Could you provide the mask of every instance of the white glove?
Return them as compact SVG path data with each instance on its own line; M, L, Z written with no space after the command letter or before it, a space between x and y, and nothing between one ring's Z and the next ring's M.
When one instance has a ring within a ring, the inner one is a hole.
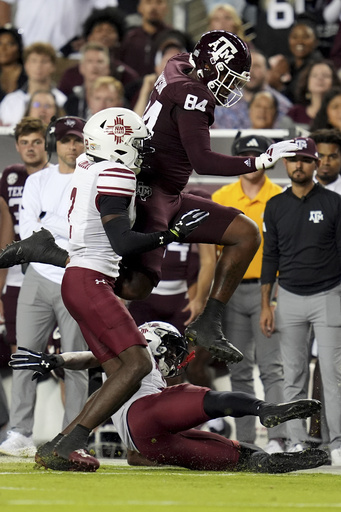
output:
M255 165L257 169L267 169L273 167L278 160L282 158L295 156L296 152L299 148L296 143L292 140L286 140L288 141L283 141L270 145L266 152L255 158Z

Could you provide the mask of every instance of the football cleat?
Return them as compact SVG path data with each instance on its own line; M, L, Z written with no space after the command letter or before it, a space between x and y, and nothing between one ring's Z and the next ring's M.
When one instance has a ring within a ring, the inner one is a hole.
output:
M35 461L38 467L43 467L46 469L50 469L60 471L70 471L70 462L67 460L55 455L53 451L55 443L50 441L40 446L37 450L35 457Z
M71 452L68 458L70 465L69 471L90 472L95 472L100 466L100 462L85 449L78 449L72 452Z
M317 449L309 449L300 452L292 453L277 453L269 454L262 452L256 452L252 454L244 470L259 473L285 473L293 471L303 470L315 468L327 464L329 459L327 454L325 451Z
M214 358L227 362L234 363L240 362L243 358L243 354L226 339L222 333L220 325L216 322L209 322L201 315L188 326L185 331L185 336L190 343L191 341L194 345L198 345L204 348L210 352Z
M310 417L321 410L321 402L313 399L301 399L296 401L285 403L274 405L276 404L265 405L261 408L259 416L261 422L267 429L293 419L301 419Z
M44 228L39 231L35 232L28 238L18 241L13 242L0 252L0 268L7 268L16 265L34 262L38 262L52 265L64 268L68 256L68 252L57 245L52 234Z

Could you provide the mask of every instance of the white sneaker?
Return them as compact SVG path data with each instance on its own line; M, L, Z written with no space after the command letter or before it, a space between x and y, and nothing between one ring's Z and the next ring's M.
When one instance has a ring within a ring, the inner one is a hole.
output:
M267 444L264 449L266 453L270 454L277 453L282 453L285 451L284 447L284 443L277 439L271 439Z
M27 437L17 432L9 431L7 438L0 446L0 454L5 455L17 457L34 457L36 452L36 447L34 446L32 436Z
M331 457L332 465L335 466L341 466L341 447L331 451Z
M303 444L297 443L290 446L287 451L291 453L300 452L304 450Z

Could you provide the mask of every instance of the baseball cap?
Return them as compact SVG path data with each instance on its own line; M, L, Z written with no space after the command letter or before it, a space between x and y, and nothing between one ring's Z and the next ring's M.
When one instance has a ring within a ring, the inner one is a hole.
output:
M74 135L80 137L82 140L84 136L83 133L83 129L86 121L78 117L66 116L61 118L56 121L54 134L57 141L60 141L64 137L68 135Z
M318 152L317 147L314 140L308 137L297 137L293 139L295 140L294 141L297 145L299 149L295 151L296 155L307 156L316 160L318 160Z
M261 154L264 153L273 142L270 138L260 135L251 135L240 137L237 136L233 142L231 150L233 156L237 156L244 153L253 152Z

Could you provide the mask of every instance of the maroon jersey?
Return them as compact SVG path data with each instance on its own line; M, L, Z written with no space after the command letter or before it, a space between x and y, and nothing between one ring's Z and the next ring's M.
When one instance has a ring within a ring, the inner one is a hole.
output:
M214 121L215 98L206 86L200 82L188 77L188 73L193 69L189 61L189 54L185 53L170 59L155 85L145 112L143 118L152 135L151 146L155 148L155 153L145 158L145 165L138 179L145 185L154 184L173 194L181 192L187 183L193 169L199 174L206 174L228 176L248 173L256 170L253 157L231 157L212 152L210 148L210 136L209 127Z
M5 168L0 179L0 194L8 205L10 213L12 218L16 239L19 240L19 210L25 182L28 176L27 172L23 164L15 164Z

